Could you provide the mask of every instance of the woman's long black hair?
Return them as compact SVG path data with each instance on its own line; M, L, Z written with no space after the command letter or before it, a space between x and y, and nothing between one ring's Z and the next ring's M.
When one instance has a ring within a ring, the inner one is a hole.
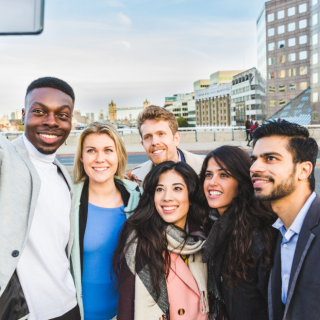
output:
M161 174L170 171L174 171L181 176L186 184L188 192L190 206L187 216L187 222L202 226L205 218L205 211L201 204L200 197L201 192L200 181L196 173L188 164L181 162L166 161L153 168L147 175L144 181L143 188L143 192L138 205L134 211L132 216L125 222L119 237L118 244L114 254L112 266L115 275L120 281L121 266L125 258L126 250L133 241L137 240L136 261L136 265L143 266L148 265L154 290L157 297L160 295L160 282L164 275L168 277L169 270L171 261L169 252L167 248L167 239L164 231L168 224L161 218L155 207L154 198L156 188ZM134 236L128 244L128 238Z
M253 258L252 245L254 232L258 232L263 236L265 247L263 254L265 264L264 268L271 269L272 265L274 234L270 228L277 217L273 211L269 202L263 202L254 199L254 190L252 181L250 175L251 160L247 152L238 147L232 146L221 146L208 154L205 159L200 174L200 182L203 187L208 162L213 158L218 165L228 174L238 181L238 194L231 202L227 210L233 210L232 216L234 224L225 258L224 268L222 273L228 285L235 284L242 280L246 280L246 274L248 267L252 266ZM204 227L207 234L210 232L211 226L207 215ZM203 203L209 213L210 208L205 197L203 197Z

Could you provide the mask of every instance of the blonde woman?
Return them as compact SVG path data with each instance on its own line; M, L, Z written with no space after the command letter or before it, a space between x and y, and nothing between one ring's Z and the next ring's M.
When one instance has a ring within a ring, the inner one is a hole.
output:
M80 136L74 167L74 188L75 192L74 223L75 236L71 256L73 273L77 292L77 296L82 319L87 320L102 320L114 318L117 314L118 296L115 280L111 273L111 265L112 257L117 245L118 235L126 219L130 216L130 212L136 208L140 198L140 190L137 184L131 181L122 179L126 170L127 156L124 144L115 127L109 123L93 122L87 126Z

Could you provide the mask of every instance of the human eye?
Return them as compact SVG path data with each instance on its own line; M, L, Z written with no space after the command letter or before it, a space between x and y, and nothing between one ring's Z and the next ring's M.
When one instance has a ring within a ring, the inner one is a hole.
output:
M205 178L212 178L212 174L210 173L206 173L205 176Z
M94 149L89 149L88 148L87 153L94 153Z
M156 188L156 192L160 192L164 190L162 189L164 188L158 187Z
M104 151L108 153L114 152L113 151L113 150L109 148L108 148Z
M267 159L267 161L273 161L278 160L273 156L268 156Z
M69 118L68 114L64 113L63 113L59 115L61 118Z
M221 175L220 176L224 178L228 178L229 176L229 175L225 173L221 173Z
M45 114L44 113L43 111L39 109L35 109L34 111L33 109L33 113L41 115L41 114Z
M181 191L183 189L181 187L177 186L173 189L176 191Z

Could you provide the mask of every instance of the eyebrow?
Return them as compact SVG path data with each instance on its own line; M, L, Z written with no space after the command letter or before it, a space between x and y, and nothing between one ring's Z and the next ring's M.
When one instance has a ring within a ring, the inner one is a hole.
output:
M176 183L172 184L173 186L177 185L181 185L184 186L184 184L182 183ZM157 186L165 186L162 184L157 184Z
M30 107L29 109L36 105L37 105L43 108L48 109L49 107L40 102L34 102ZM70 111L71 113L72 111L69 105L64 105L56 108L58 109L56 110L60 111L66 108L68 108Z
M280 154L276 152L266 152L268 153L264 153L259 156L259 157L263 157L261 158L271 156L275 156L275 155L280 157L282 158L284 157ZM250 158L253 159L257 159L258 156L253 155L252 154Z
M142 137L145 137L149 135L161 133L165 133L165 131L163 130L158 130L157 132L151 133L147 133Z
M84 148L91 148L96 149L96 147L92 146L87 146ZM106 146L103 148L116 148L113 146Z

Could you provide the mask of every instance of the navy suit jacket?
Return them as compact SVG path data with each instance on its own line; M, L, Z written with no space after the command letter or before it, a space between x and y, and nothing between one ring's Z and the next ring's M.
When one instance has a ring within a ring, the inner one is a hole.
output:
M282 236L279 231L275 252L274 265L270 274L268 289L268 298L269 320L316 320L320 319L320 227L319 223L320 219L320 198L318 194L310 208L305 218L298 240L294 256L289 282L288 292L286 305L282 304L281 295L282 284L281 275L281 246Z

